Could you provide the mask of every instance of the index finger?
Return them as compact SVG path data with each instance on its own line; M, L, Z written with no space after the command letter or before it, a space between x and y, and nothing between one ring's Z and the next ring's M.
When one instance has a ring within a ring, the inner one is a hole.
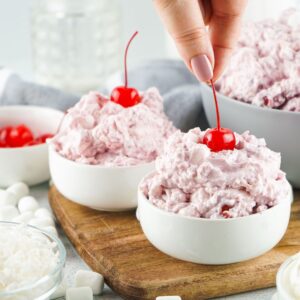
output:
M241 26L242 16L246 6L248 0L230 0L224 1L216 0L212 0L212 15L210 21L210 36L215 58L214 73L213 80L216 80L221 74L230 58L233 49L238 39L239 34Z

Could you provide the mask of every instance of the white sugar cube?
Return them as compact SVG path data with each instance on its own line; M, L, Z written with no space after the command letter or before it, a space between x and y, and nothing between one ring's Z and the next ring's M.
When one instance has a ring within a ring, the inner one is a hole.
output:
M51 218L53 217L51 211L46 208L38 208L34 213L35 217L41 218L44 217L51 217Z
M50 300L51 300L63 297L66 295L67 284L66 283L64 279L62 282L56 290L50 297Z
M42 227L42 231L43 230L53 235L58 236L58 234L56 228L53 226L45 226L47 227Z
M104 279L102 275L98 273L92 271L86 270L79 270L75 275L75 286L78 287L89 286L92 290L94 295L97 295L102 293L104 286Z
M160 296L155 298L157 299L155 300L181 300L181 297L179 296Z
M27 224L41 228L50 226L54 226L54 222L52 218L50 217L45 217L41 218L35 218L31 219L29 223Z
M13 219L11 220L14 222L27 224L31 219L33 219L34 216L32 212L30 211L26 212L25 212L19 215Z
M91 288L89 287L79 287L75 288L68 288L66 291L66 300L93 300L93 292Z
M15 206L17 204L18 200L15 194L12 193L8 191L2 190L0 190L0 206L12 205Z
M8 205L0 207L0 221L10 221L19 215L19 213L16 207L12 205Z
M29 189L27 185L25 183L21 182L18 182L10 186L7 190L9 192L15 195L17 199L18 200L22 198L23 197L27 196L29 193Z
M34 212L35 210L39 208L39 205L35 198L31 196L24 196L26 197L22 197L19 201L18 206L20 213L27 212L25 211L30 211Z

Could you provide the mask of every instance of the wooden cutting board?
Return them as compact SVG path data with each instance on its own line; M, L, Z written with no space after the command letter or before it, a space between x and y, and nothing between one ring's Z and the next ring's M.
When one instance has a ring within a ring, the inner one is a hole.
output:
M263 288L275 286L275 276L279 266L288 256L300 251L300 191L295 192L295 201L293 205L291 218L288 230L282 241L272 250L263 256L246 262L222 266L211 266L189 263L174 259L160 252L147 241L142 231L133 211L119 213L99 212L74 203L66 199L52 186L49 192L49 200L57 219L82 258L89 264L92 269L103 274L108 285L125 299L132 300L152 300L161 295L180 295L183 300L205 299Z

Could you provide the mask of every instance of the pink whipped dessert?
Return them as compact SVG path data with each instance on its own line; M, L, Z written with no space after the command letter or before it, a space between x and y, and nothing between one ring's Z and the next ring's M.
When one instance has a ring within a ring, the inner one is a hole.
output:
M255 23L248 23L244 25L240 39L228 66L224 74L219 82L219 92L235 99L258 106L284 110L300 112L300 12L295 9L291 9L284 12L278 20L266 20Z
M280 170L281 158L280 154L272 151L266 147L265 139L259 139L247 132L240 135L236 133L236 145L233 151L228 150L217 152L210 151L208 147L202 143L205 132L195 128L186 133L178 131L169 138L165 145L164 151L156 161L156 171L147 177L141 184L141 190L151 203L161 209L182 215L203 218L217 219L222 218L230 218L246 216L263 211L275 205L280 201L286 200L290 191L290 187L285 177L285 173Z
M140 103L131 107L126 108L111 101L106 97L97 92L91 92L83 97L73 108L69 109L58 134L52 139L51 143L54 147L56 151L66 158L78 162L88 164L108 166L132 166L153 161L162 151L164 142L176 129L167 118L163 111L163 105L161 96L156 88L151 88L141 94L142 98Z

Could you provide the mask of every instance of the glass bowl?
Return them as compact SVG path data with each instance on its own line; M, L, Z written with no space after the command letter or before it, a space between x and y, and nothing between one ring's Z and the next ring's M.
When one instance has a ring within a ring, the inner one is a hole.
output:
M29 284L20 288L9 290L0 290L0 300L44 300L49 299L50 295L57 289L61 282L63 277L63 269L65 264L66 258L66 251L64 246L60 240L55 236L49 233L32 226L28 225L24 225L24 229L43 235L52 242L55 243L55 247L53 249L55 253L58 253L58 261L56 267L47 275L42 277L36 281ZM13 222L8 222L0 221L0 230L8 226L13 227L23 226Z
M295 295L293 295L293 293L291 285L292 284L291 279L300 265L300 252L288 258L280 267L277 273L276 279L277 293L275 298L274 296L274 299L279 300L293 300L300 299Z

